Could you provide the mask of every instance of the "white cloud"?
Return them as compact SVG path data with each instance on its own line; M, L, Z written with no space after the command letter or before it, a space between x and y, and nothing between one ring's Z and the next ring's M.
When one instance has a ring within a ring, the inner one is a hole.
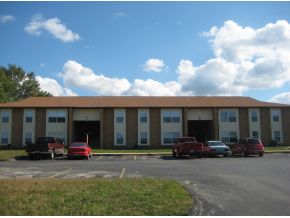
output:
M270 102L280 103L285 104L290 104L290 92L284 92L286 93L282 93L274 96L270 99Z
M64 65L63 72L59 74L62 78L66 86L70 87L70 86L88 90L97 95L122 95L122 93L126 91L130 88L130 84L127 79L121 78L123 79L115 78L110 78L103 75L99 75L95 73L89 68L85 67L73 60L68 60Z
M125 95L140 96L171 96L180 95L181 93L181 88L180 84L175 81L173 81L165 83L161 83L157 81L151 79L145 80L135 79L134 83L133 83L128 91L124 93Z
M41 14L39 14L34 16L30 22L25 28L25 30L29 33L37 36L41 35L42 31L45 30L51 34L56 38L59 39L64 42L73 42L80 39L80 38L79 34L73 32L69 29L67 28L65 24L62 24L60 19L56 17L46 20L43 18Z
M147 60L145 64L143 66L143 70L146 72L161 72L165 66L165 64L163 60L159 59L156 59L152 58L148 60Z
M4 23L2 24L9 22L16 20L14 19L16 18L12 15L4 15L0 16L0 23Z
M213 27L209 31L201 35L208 37L214 51L215 57L205 62L205 65L193 66L192 62L188 60L181 60L177 69L178 76L178 80L181 84L183 90L195 95L240 95L244 92L251 89L255 89L278 88L282 86L290 80L290 24L286 21L282 20L273 24L269 24L259 29L255 29L248 27L243 27L232 21L226 21L221 28Z
M42 76L36 76L36 80L39 82L40 86L41 89L50 93L54 96L76 96L78 95L71 90L71 89L63 87L55 80L50 78L40 77Z

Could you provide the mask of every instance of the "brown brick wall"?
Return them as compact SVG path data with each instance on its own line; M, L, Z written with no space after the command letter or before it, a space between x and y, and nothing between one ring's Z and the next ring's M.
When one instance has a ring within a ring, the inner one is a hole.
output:
M13 108L12 111L12 133L11 142L12 146L22 146L23 128L23 108Z
M219 140L219 125L218 112L218 108L213 108L213 117L212 128L213 132L212 136L213 134L213 139L218 140Z
M282 123L282 128L283 140L283 144L289 146L290 146L290 108L283 108L281 109Z
M249 121L248 108L239 108L239 126L240 134L240 138L246 138L250 136L249 133Z
M68 115L67 126L68 124L67 129L67 143L70 144L73 142L73 110L72 108L68 108Z
M160 112L160 108L150 108L150 147L155 148L160 148L161 146L161 127Z
M106 148L113 148L114 142L114 108L104 108L103 113L103 147Z
M37 139L39 137L45 136L46 132L46 109L44 108L36 108L36 114L35 131L35 138Z
M138 144L138 108L126 108L126 138L127 146L130 148L136 147Z
M183 126L183 136L188 136L188 119L187 121L188 115L188 108L182 108L182 112L183 118L182 122Z
M270 109L268 108L260 108L260 118L261 134L261 138L262 142L266 145L270 143L271 139L271 126L270 113Z

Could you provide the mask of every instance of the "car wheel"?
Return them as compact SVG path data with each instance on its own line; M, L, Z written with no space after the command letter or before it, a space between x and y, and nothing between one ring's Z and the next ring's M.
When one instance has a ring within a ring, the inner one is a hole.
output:
M28 157L29 155L29 159L34 160L35 158L33 154L29 154Z

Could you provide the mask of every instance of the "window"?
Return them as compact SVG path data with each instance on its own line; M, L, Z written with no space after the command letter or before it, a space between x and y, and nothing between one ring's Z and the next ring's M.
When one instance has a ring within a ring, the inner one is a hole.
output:
M163 140L164 144L171 144L175 143L178 139L179 137L180 139L180 133L178 132L164 132L164 136Z
M179 111L167 111L163 112L163 122L166 123L180 123L180 117L181 115Z
M143 111L141 112L140 113L140 122L143 123L147 123L147 112Z
M178 112L172 112L171 117L172 115L172 122L175 123L179 123L180 121L180 113Z
M229 131L231 132L222 132L221 135L221 141L222 141L227 144L236 143L237 141L237 132L233 131Z
M32 132L25 132L25 144L31 144L32 142Z
M1 115L2 119L2 123L9 123L9 112L7 111L2 111Z
M237 121L236 112L234 111L222 111L220 115L221 117L221 122L235 122Z
M48 122L51 123L65 123L66 119L66 115L65 112L49 112L48 117Z
M119 123L123 123L124 119L124 113L120 111L119 110L116 114L116 122Z
M258 120L258 112L256 110L252 110L251 113L251 122L257 122Z
M62 142L65 142L65 133L63 132L48 132L48 137L53 137L61 139Z
M122 144L124 143L124 139L122 134L118 132L117 135L117 144L123 145Z
M140 135L140 140L141 144L147 144L148 142L147 137L148 139L147 134L147 132L141 132Z
M1 144L8 144L8 132L2 132L1 137Z
M281 142L281 135L280 131L274 131L274 140L277 142Z
M252 137L255 138L259 138L259 132L257 131L252 131Z
M33 117L32 119L33 115L32 111L26 111L25 114L25 122L28 123L32 123Z
M279 111L275 110L273 111L272 112L272 116L273 122L279 122L280 118L280 116Z

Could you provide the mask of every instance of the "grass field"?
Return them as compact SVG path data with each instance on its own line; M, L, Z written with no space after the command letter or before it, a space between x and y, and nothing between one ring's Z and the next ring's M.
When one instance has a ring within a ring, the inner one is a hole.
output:
M160 215L187 215L192 205L192 199L188 192L176 181L161 179L138 178L140 179L42 179L6 180L0 180L0 216L8 216L30 216L35 215L40 216L44 215L49 216L55 215L60 216L68 216L72 215L76 216L87 215L97 216L104 215Z
M268 152L266 151L271 152L269 151L273 152L286 151L290 152L290 147L288 146L279 146L275 147L265 147L265 151Z
M9 159L18 157L23 156L27 156L26 152L24 151L26 150L0 150L0 160L9 160Z

